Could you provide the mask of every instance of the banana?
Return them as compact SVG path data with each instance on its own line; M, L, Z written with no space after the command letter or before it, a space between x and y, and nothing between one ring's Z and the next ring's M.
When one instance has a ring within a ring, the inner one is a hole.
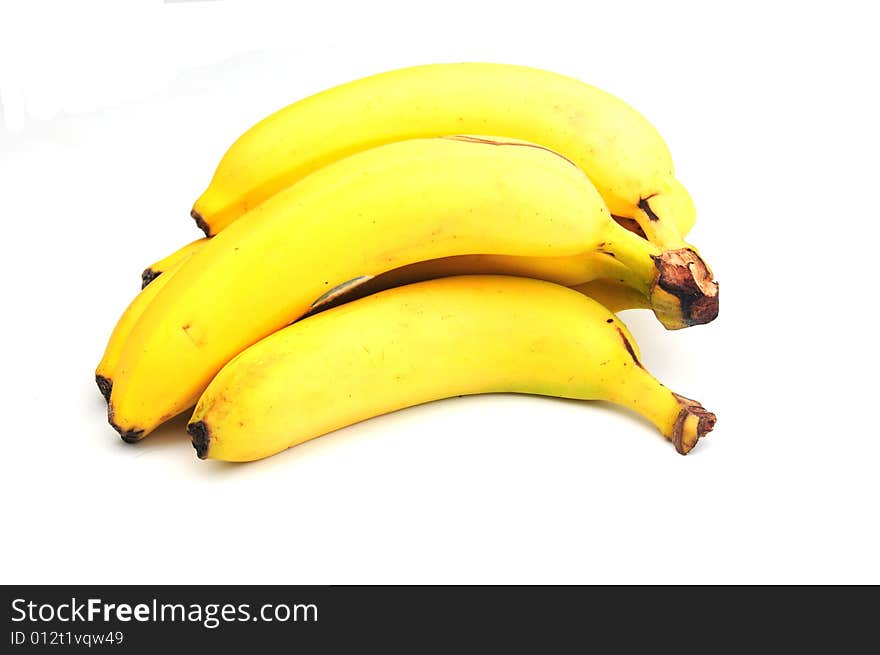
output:
M632 271L642 293L651 297L654 312L667 325L676 328L699 319L705 308L686 295L678 299L674 284L679 277L693 283L696 264L680 265L687 251L663 251L613 222L601 198L580 169L550 150L523 143L500 144L484 139L450 137L399 142L368 150L331 164L254 208L245 220L236 222L192 255L161 291L132 330L117 366L108 411L110 422L125 440L137 441L161 423L191 406L222 366L245 348L305 314L322 292L419 261L464 254L498 254L533 257L565 257L588 252L608 252Z
M189 252L175 263L163 269L163 274L153 278L151 282L147 283L131 302L118 320L111 334L101 360L96 368L95 375L96 383L105 400L110 401L114 373L120 357L130 333L149 305L165 285L188 258L192 252ZM189 244L170 257L172 257L194 244Z
M449 397L481 393L512 392L609 401L626 407L649 419L684 455L715 425L715 416L695 402L668 390L643 368L628 329L602 305L569 289L542 281L502 276L457 276L391 289L308 318L266 338L237 356L220 371L200 398L187 428L199 457L230 461L256 460L359 421L407 407Z
M554 73L521 66L484 63L461 63L417 66L383 73L338 86L290 105L262 120L242 135L225 153L210 183L193 207L192 216L208 236L216 234L256 205L328 163L370 147L406 139L473 132L507 136L534 142L558 151L584 169L613 213L623 221L636 221L648 239L666 250L688 247L683 238L695 221L696 213L690 195L675 178L672 158L660 135L644 117L615 96L577 80Z
M151 282L164 272L172 268L182 261L186 259L197 250L201 248L209 239L203 238L194 241L180 248L173 253L159 260L143 270L141 275L142 281L142 289L147 287Z

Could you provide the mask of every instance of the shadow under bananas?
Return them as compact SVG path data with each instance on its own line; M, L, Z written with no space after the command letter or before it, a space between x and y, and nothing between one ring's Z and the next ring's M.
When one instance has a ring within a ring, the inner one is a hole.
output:
M351 439L370 439L369 434L359 434L358 426L374 420L387 420L388 416L416 408L405 408L397 411L344 427L264 459L250 462L201 461L196 458L186 427L191 411L185 412L168 421L140 442L129 444L117 439L120 449L137 458L147 454L160 454L173 451L191 456L193 468L197 468L208 478L224 477L236 475L251 475L258 469L290 466L291 458L299 459L298 455L307 457L313 449L323 450L329 446L333 448L344 448L344 443ZM636 438L653 438L663 445L671 447L667 439L657 433L656 427L647 419L625 408L610 402L596 400L588 401L550 396L529 395L544 402L568 403L588 410L597 409L604 413L611 413L623 419L621 431ZM604 438L598 431L591 431L590 411L586 411L582 425L585 440ZM688 454L690 458L709 448L712 440L701 440L700 446ZM423 404L417 407L439 403L448 402L451 398ZM517 396L524 395L502 393L493 395ZM633 429L626 429L625 424L633 425ZM475 433L472 438L479 439L479 434Z
M125 442L114 432L119 449L125 454L140 457L146 454L184 449L192 452L192 446L185 428L192 410L188 410L164 423L142 440L132 443Z
M146 456L163 458L174 453L184 461L184 466L210 479L235 473L246 474L253 474L255 469L283 465L281 461L288 450L275 456L252 462L201 461L197 457L192 444L191 438L186 429L194 408L190 408L162 424L142 440L132 443L124 442L115 432L117 446L123 455L137 459ZM296 450L302 446L305 450L311 442L308 442L290 450Z

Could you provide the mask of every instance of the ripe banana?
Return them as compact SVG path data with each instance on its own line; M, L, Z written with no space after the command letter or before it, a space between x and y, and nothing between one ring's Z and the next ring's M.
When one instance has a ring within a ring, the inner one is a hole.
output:
M142 282L142 289L147 286L160 275L186 259L197 250L203 246L209 239L203 238L194 241L182 247L173 253L154 263L145 269L141 274Z
M196 249L192 249L171 266L164 268L162 276L152 278L151 283L147 283L131 302L118 320L111 334L101 360L95 372L96 384L104 397L109 403L112 387L112 382L119 359L130 333L149 305L176 272ZM169 259L193 245L190 244L172 255Z
M232 461L254 461L353 423L410 406L448 397L480 393L513 392L610 401L627 407L650 420L684 455L715 425L715 416L695 402L669 391L644 369L627 328L603 306L569 289L542 281L502 276L456 276L388 290L307 318L270 336L240 354L218 373L198 402L188 427L198 457Z
M213 235L269 197L332 161L377 145L413 138L468 133L494 134L532 141L562 153L585 171L599 191L613 215L636 221L650 241L667 250L687 247L682 237L695 222L695 210L688 192L675 179L671 155L659 134L644 117L615 96L572 78L533 68L501 64L464 63L427 65L386 72L338 86L285 107L250 128L226 151L208 187L192 208L192 216L207 235Z
M687 251L663 251L613 222L599 194L580 170L554 152L530 144L452 137L399 142L368 150L331 164L254 208L245 220L236 222L194 253L168 282L133 328L117 366L108 410L110 422L125 440L138 440L161 423L192 405L221 366L248 346L302 316L321 294L359 277L366 278L419 261L464 254L499 254L533 257L565 257L588 252L608 252L632 271L642 293L651 297L653 310L668 326L677 327L699 319L709 305L676 296L676 276L693 283L696 264L681 266Z

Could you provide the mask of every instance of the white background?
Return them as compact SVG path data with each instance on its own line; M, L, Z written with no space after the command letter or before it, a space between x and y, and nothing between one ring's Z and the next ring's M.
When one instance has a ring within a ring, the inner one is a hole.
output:
M876 21L864 3L738 3L725 10L711 3L555 2L330 3L198 2L39 2L4 2L0 23L0 212L2 216L2 416L0 581L7 583L529 583L880 582L876 298L880 215ZM625 313L651 370L669 386L704 403L720 417L716 431L684 458L639 418L597 404L508 396L448 400L365 422L256 464L232 465L197 460L179 418L137 446L124 445L108 425L92 373L118 314L137 290L143 266L199 235L187 213L228 145L253 122L291 101L337 83L405 64L483 59L528 64L580 77L625 98L651 120L670 144L680 176L697 201L700 219L691 237L713 267L722 288L721 316L711 325L667 333L646 312Z

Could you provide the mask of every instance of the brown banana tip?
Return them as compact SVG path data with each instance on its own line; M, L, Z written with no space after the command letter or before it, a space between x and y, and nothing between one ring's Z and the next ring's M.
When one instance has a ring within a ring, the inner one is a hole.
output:
M120 431L120 436L122 440L126 443L131 444L138 443L143 437L144 430L129 430L127 431Z
M146 288L147 286L161 274L161 271L156 271L151 268L148 268L143 271L141 275L142 281L142 289Z
M702 407L698 402L677 394L673 394L682 406L674 425L672 439L678 453L685 455L690 452L699 440L713 430L717 421L715 414ZM687 421L691 417L696 417L696 427L693 421Z
M114 410L112 404L108 403L108 422L119 434L122 440L127 443L135 443L141 440L144 435L144 430L135 428L126 430L117 424L114 420Z
M657 286L677 298L680 303L683 323L687 326L709 323L717 317L719 310L719 287L712 277L712 273L698 254L689 248L685 248L666 252L652 258L659 272Z
M199 229L200 229L205 233L206 237L211 237L211 231L209 226L204 220L200 214L194 209L191 212L191 216L194 220Z
M187 425L187 431L191 436L192 440L192 444L195 449L199 459L206 459L210 442L210 432L207 424L203 421L197 421Z
M95 380L100 392L107 402L109 403L112 390L112 380L102 375L96 374Z
M111 418L109 421L110 425L117 431L124 442L131 444L139 442L144 437L144 430L140 429L131 429L125 430L115 423Z

